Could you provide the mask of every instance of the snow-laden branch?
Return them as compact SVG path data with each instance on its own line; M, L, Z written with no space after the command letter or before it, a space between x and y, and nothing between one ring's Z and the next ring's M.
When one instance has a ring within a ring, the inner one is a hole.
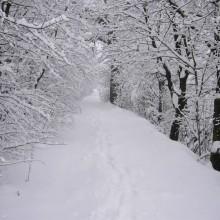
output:
M48 28L48 27L65 21L66 22L70 20L64 15L61 15L57 17L43 23L39 24L34 24L29 22L24 18L20 19L16 19L11 17L4 17L4 19L17 25L32 29L43 29Z
M187 59L179 54L169 45L163 40L158 36L156 35L154 36L152 37L154 37L162 44L176 57L184 63L186 63L184 64L190 67L194 70L195 68Z

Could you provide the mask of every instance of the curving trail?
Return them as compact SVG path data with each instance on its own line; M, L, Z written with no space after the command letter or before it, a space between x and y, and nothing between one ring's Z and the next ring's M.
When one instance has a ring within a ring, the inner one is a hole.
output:
M182 145L172 142L165 136L157 132L155 128L145 120L129 112L107 103L101 103L96 92L91 96L86 98L82 104L82 112L76 116L73 125L60 129L60 138L66 142L68 146L61 146L50 148L42 147L35 152L35 158L45 161L45 165L34 163L32 168L31 179L29 183L24 183L24 174L27 169L26 165L19 165L15 168L9 168L3 172L4 178L0 178L0 219L18 220L128 220L219 220L220 188L220 174L196 162L194 156Z

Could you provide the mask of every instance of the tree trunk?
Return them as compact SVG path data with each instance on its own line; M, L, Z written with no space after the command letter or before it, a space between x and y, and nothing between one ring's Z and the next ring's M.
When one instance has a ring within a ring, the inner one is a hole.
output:
M218 141L220 141L220 98L216 98L214 102L214 109L213 124L213 142Z
M214 105L213 124L213 145L214 143L215 142L220 141L220 98L218 97L216 97L214 101ZM220 145L218 149L212 149L216 151L211 152L210 158L213 168L219 171L220 171ZM220 33L218 25L214 33L215 46L212 50L212 52L218 59L220 56L220 52L218 47L216 46L219 44L220 40ZM220 95L220 65L219 60L216 67L217 82L216 91L216 95L217 93L219 97ZM217 5L215 5L215 16L216 18L219 14L219 0L218 2L217 0L213 2Z
M158 118L158 122L160 123L162 119L162 115L164 110L163 101L164 90L165 84L165 79L160 76L158 76L158 85L159 93L158 108L159 115Z
M179 135L180 126L180 122L178 118L178 114L176 112L175 117L176 119L173 121L170 132L170 139L176 141L178 141Z
M213 123L213 142L218 141L220 141L220 99L218 96L217 98L215 98L214 102L214 106ZM220 96L220 72L217 66L217 79L216 94L219 94Z
M118 83L116 82L116 78L119 73L119 72L118 68L112 65L111 67L111 71L110 86L110 102L113 104L115 104L115 102L117 98L118 94L117 93Z
M214 108L213 125L213 143L217 141L220 141L220 98L216 98L214 102ZM220 147L219 149L215 149L215 151L211 152L210 159L211 162L214 169L220 171Z
M181 94L178 98L178 106L179 107L175 108L175 118L172 124L170 132L170 139L176 141L178 141L179 137L180 130L181 120L183 116L183 111L187 106L187 101L185 96L186 94L186 90L187 80L189 73L188 71L185 71L185 76L181 78L180 79L180 86Z

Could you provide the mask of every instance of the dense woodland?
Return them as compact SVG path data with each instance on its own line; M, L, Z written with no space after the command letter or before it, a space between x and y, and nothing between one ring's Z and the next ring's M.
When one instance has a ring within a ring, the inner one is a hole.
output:
M43 0L25 1L1 1L1 6L0 15L1 19L0 28L0 60L1 86L0 84L1 96L0 117L1 125L0 158L3 164L12 161L17 161L29 159L34 144L41 143L49 143L53 140L56 124L63 121L67 118L75 111L79 111L78 106L79 99L88 93L90 83L88 73L92 73L91 66L91 50L85 42L83 35L88 29L81 18L81 12L83 15L83 6L81 1L47 1Z
M98 87L102 99L137 113L151 122L162 132L168 135L172 140L182 142L195 153L201 157L212 151L213 142L220 141L219 119L220 113L220 0L92 0L88 1L76 0L1 0L0 21L0 124L0 165L32 160L31 153L33 149L38 143L53 144L56 128L61 123L66 121L74 112L79 111L79 103L81 99L91 92L93 88Z

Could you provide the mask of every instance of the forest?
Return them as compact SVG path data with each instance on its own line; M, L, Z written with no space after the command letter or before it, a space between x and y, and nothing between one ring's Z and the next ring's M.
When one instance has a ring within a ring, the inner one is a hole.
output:
M0 148L1 166L5 163L13 163L25 159L29 160L33 146L39 143L53 143L56 126L73 113L79 111L79 101L95 87L99 88L102 99L137 113L151 122L162 132L169 136L173 140L183 143L196 154L203 157L210 153L214 142L215 153L220 139L220 127L218 122L220 114L219 100L220 86L220 8L218 0L159 0L155 1L139 0L118 1L110 0L77 1L65 0L34 0L30 1L20 0L2 0L0 14L1 23L0 40L0 74L1 80L0 89L1 93L0 118L1 125Z
M144 220L219 220L220 184L220 131L220 0L0 0L0 219L17 220Z

